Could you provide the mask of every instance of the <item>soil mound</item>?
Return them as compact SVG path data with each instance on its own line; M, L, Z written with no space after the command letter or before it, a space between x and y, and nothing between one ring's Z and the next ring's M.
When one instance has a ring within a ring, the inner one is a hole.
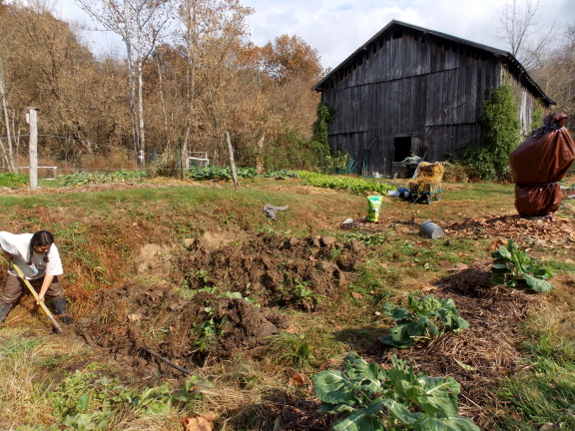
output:
M353 240L345 244L330 236L314 236L304 239L284 237L263 233L245 242L215 249L203 238L196 239L189 247L189 253L181 258L178 263L178 269L184 276L189 289L196 290L219 286L230 292L239 292L245 297L250 297L263 306L286 306L306 311L316 311L324 298L333 296L340 290L347 286L358 261L362 257L365 247L357 241Z
M207 359L227 358L238 348L251 348L269 342L271 336L278 334L280 329L287 325L286 318L274 310L264 307L257 307L243 299L218 297L212 294L201 292L190 298L184 298L166 283L145 286L133 281L118 289L99 292L95 301L97 305L91 315L79 320L77 330L89 343L103 347L133 368L133 374L144 375L160 370L165 375L182 374L166 363L153 358L148 349L184 368L205 365Z

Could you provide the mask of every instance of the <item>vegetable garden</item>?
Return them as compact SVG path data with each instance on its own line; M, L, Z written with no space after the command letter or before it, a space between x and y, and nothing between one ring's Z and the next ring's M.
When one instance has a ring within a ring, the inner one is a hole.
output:
M0 198L5 231L30 231L40 227L53 231L65 266L65 285L75 323L61 335L55 335L27 296L0 328L0 404L8 429L193 430L532 430L575 427L575 379L571 364L575 358L575 338L570 331L575 297L571 291L575 278L575 207L566 199L553 221L521 219L514 210L512 185L444 183L444 200L433 205L414 205L385 194L400 183L282 171L259 175L240 171L240 189L235 191L225 170L213 168L176 180L131 177L124 172L98 179L96 175L46 182L35 194L11 185ZM371 190L385 195L378 223L366 223L367 195ZM447 237L435 241L419 234L419 223L431 219L444 229ZM261 210L266 203L289 206L272 222ZM354 229L340 228L347 218L355 219Z

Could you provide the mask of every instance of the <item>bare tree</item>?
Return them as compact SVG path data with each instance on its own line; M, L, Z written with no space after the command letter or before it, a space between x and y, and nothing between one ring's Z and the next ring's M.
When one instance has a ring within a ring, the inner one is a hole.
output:
M223 116L221 106L215 107L223 102L223 87L227 85L227 89L233 88L233 84L226 80L229 76L229 68L233 54L237 54L243 38L247 33L246 17L254 11L250 8L242 6L238 0L179 0L178 11L179 27L175 32L176 40L181 41L185 49L185 79L186 85L184 96L186 101L187 111L182 153L187 154L194 124L197 120L197 102L200 97L212 112L211 121L217 135L221 135L223 129L222 120ZM203 96L198 95L198 79L202 82ZM225 104L231 103L229 98Z
M553 42L560 29L555 19L550 23L545 23L544 18L550 14L546 9L547 5L539 0L511 0L500 8L499 24L500 38L507 44L512 54L529 70L537 68L549 55L553 48Z
M108 30L113 32L121 37L126 47L126 51L130 86L130 103L133 122L134 148L137 154L138 162L143 167L145 150L145 133L143 84L144 64L154 49L165 25L171 17L172 0L76 0L80 7Z

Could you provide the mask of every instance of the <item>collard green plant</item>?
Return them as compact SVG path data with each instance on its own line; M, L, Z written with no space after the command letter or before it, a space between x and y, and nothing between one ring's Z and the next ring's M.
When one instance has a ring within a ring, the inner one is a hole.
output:
M494 260L491 270L493 274L490 282L494 285L504 284L511 287L524 285L533 290L540 292L546 292L556 288L547 280L553 277L553 273L547 269L543 268L537 263L536 259L532 258L525 252L517 248L511 239L506 246L501 245L498 250L492 253Z
M408 299L408 309L395 306L387 302L384 307L384 312L396 321L396 326L391 329L389 334L383 335L380 340L385 344L400 348L410 347L419 341L425 341L438 336L444 331L454 332L470 327L469 322L461 317L452 299L441 299L430 295L419 298L411 294Z
M344 372L333 370L326 370L313 377L314 391L322 403L318 411L334 414L348 412L347 416L335 422L331 428L335 431L380 431L389 430L394 431L405 430L428 431L480 431L470 419L457 416L458 406L457 397L460 391L460 384L451 377L430 377L423 373L415 374L412 367L406 366L406 362L393 357L391 370L385 370L375 363L370 364L357 355L352 353L344 361Z

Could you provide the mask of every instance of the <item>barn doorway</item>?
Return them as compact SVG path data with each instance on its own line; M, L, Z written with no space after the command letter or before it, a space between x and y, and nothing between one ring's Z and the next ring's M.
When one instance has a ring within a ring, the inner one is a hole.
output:
M410 136L405 136L401 137L394 137L394 162L400 162L411 155L411 151L412 137Z

